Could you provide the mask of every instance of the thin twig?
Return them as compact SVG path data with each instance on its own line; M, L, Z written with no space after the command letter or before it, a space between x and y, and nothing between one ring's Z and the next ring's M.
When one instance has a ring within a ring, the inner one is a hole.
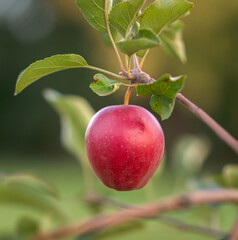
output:
M129 86L126 92L124 100L124 105L128 105L129 103L130 96L134 88L134 86Z
M146 205L142 205L138 207L120 210L120 211L110 215L99 215L91 219L68 226L62 227L52 232L39 235L30 239L32 240L50 240L73 236L78 236L109 227L115 226L132 221L139 218L146 218L155 217L162 213L185 209L191 207L201 204L216 203L220 203L229 202L238 203L238 190L232 189L220 189L218 190L200 191L189 194L172 197L164 200L159 203L155 203Z
M229 240L238 240L238 215L234 225L233 229L230 236Z
M145 59L147 56L149 52L149 50L147 50L144 55L140 63L140 66L141 70L144 64L145 60Z
M165 224L182 231L186 231L202 235L205 235L213 237L220 238L225 236L228 235L228 234L220 230L208 228L209 227L200 226L192 224L186 223L184 221L167 216L161 215L159 216L153 217L153 219L155 219ZM86 201L94 205L105 206L109 206L119 208L127 208L127 209L131 208L135 208L137 206L135 206L128 204L121 203L121 202L111 198L103 197L94 194L90 194L86 199Z
M131 79L131 72L130 74L131 68L131 55L128 59L127 69L128 71L128 78Z
M114 49L118 59L120 66L122 72L126 75L127 73L122 62L120 55L117 49L116 45L112 36L108 20L107 5L107 0L105 0L105 19L108 33Z
M200 119L210 127L216 134L219 137L238 154L238 141L223 128L213 119L205 112L193 103L180 93L178 93L176 98L177 100L178 101L184 105Z

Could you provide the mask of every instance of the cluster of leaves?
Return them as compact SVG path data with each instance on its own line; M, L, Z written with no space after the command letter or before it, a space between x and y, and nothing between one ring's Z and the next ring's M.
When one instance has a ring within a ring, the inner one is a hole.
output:
M149 4L146 0L131 0L123 1L101 0L75 0L88 23L98 31L110 35L113 33L112 42L116 42L115 46L122 54L126 54L130 63L131 56L138 57L142 57L143 61L147 55L148 51L152 48L160 45L167 51L182 61L186 60L185 48L182 37L183 24L179 19L187 15L193 6L193 4L185 0L156 0ZM17 82L15 94L18 94L29 85L44 76L59 71L72 68L80 68L82 67L92 69L101 72L95 76L95 81L90 86L92 90L101 96L109 95L114 92L122 85L132 85L130 74L130 67L127 68L128 76L122 76L105 70L90 66L82 56L74 54L67 54L63 55L56 55L36 62L32 64L19 75ZM151 96L151 103L152 109L161 115L162 119L166 119L171 115L174 105L176 94L182 89L185 78L184 76L173 78L167 74L159 78L155 83L150 86L145 86L138 84L134 84L137 88L137 94L141 96ZM112 76L113 80L102 74L102 73ZM137 68L140 68L138 62Z

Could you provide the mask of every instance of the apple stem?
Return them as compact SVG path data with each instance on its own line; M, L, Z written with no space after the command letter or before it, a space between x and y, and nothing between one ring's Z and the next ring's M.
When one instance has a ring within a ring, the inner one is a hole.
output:
M192 112L201 120L213 130L218 137L226 143L230 148L234 150L237 155L238 153L238 140L236 139L221 126L212 118L205 112L180 93L178 93L175 99L186 107ZM138 84L147 84L155 82L156 80L152 78L146 73L142 71L140 73L137 68L130 71L131 80L130 78L131 84L137 85ZM131 92L133 90L134 86L130 86L127 91L125 96L124 105L128 105Z
M223 128L213 119L204 111L197 106L180 93L176 96L177 101L178 101L185 106L201 120L213 130L219 138L223 140L229 146L238 154L238 141L230 134Z
M128 105L129 103L130 96L132 91L133 91L134 87L133 86L129 86L126 92L124 100L124 105Z

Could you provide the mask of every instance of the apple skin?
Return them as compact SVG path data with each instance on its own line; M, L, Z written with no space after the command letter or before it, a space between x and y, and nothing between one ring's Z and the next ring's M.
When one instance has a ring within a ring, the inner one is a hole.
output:
M146 185L157 169L163 156L164 150L164 136L162 128L156 118L148 111L141 107L133 105L114 105L102 109L94 115L89 124L86 132L85 141L88 158L92 168L98 178L108 187L120 191L127 191L139 189Z

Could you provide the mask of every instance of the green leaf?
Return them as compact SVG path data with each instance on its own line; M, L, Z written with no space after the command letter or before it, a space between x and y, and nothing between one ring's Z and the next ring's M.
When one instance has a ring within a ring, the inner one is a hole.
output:
M139 51L142 50L158 46L159 42L159 40L154 33L149 30L143 29L138 32L138 34L131 40L127 40L118 42L117 45L118 49L122 52L130 56Z
M96 74L94 77L94 82L90 84L90 87L92 90L93 91L100 96L106 96L111 94L118 90L119 88L122 84L121 82L114 80L112 80L106 77L105 75L101 74Z
M141 9L145 2L145 0L130 0L122 2L121 2L115 5L112 9L109 15L109 21L120 33L123 37L126 37L129 32L130 27L133 25L138 17L138 13L140 9Z
M108 33L101 33L101 35L102 39L107 46L112 47L113 47L111 40ZM118 41L120 39L119 36L118 32L117 31L114 27L111 27L111 34L114 40L114 42Z
M35 175L27 173L17 173L19 174L7 175L0 178L0 182L4 184L11 185L24 185L33 188L38 191L44 194L47 194L54 197L59 197L59 194L56 188L51 184Z
M85 134L87 126L90 120L94 114L94 111L87 101L84 98L72 95L63 95L53 90L48 89L44 91L44 96L46 100L47 100L60 116L61 124L61 140L64 147L72 154L83 164L88 164L88 162L85 147Z
M140 24L141 24L141 28L149 29L155 33L155 34L159 34L165 26L169 24L183 16L193 7L193 3L191 3L185 0L156 0L145 9L139 20Z
M47 214L51 214L56 217L60 219L62 219L65 217L65 213L63 211L60 207L59 202L52 198L35 190L34 188L27 187L23 185L20 184L16 185L0 183L0 203L22 205L36 209L42 211Z
M140 24L137 22L135 22L131 27L127 36L128 38L129 39L134 38L138 33L140 29Z
M79 68L83 67L90 68L90 67L87 63L84 58L79 55L73 54L66 54L64 55L57 55L37 61L36 62L32 64L22 72L20 74L18 77L15 92L15 94L18 94L24 89L32 83L47 75L63 70L64 70L72 68Z
M149 50L141 50L142 51L139 51L135 54L139 57L144 57L145 53Z
M137 91L137 95L144 96L151 96L151 99L150 104L153 110L159 114L161 116L162 120L169 118L174 108L176 95L182 90L186 77L184 76L172 77L168 74L165 74L154 83L146 85L139 85L136 87Z
M223 168L222 175L227 187L236 188L238 188L238 165L233 165L229 164L231 165L227 165Z
M17 235L22 237L27 238L30 236L37 234L39 231L40 233L40 224L37 220L32 218L32 217L25 216L19 219L21 220L18 221L17 228L16 233L17 231Z
M185 47L182 35L183 28L184 26L183 22L182 22L178 20L167 26L161 33L159 37L161 44L161 45L165 50L166 51L174 56L180 60L180 61L185 62L186 60L186 54Z
M90 25L100 32L107 32L106 22L105 15L105 0L76 0L76 2L78 6L82 12L84 17ZM110 11L112 6L112 0L107 0L107 13L109 14Z

